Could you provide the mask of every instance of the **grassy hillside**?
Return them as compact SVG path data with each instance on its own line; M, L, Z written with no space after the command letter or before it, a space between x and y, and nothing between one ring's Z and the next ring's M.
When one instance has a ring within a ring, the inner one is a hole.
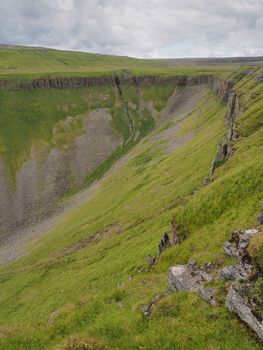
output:
M6 172L12 180L21 166L29 157L32 145L36 146L44 142L51 147L63 147L65 142L71 142L70 134L74 137L82 133L81 117L98 108L104 108L110 111L113 119L113 129L123 137L123 145L108 164L104 165L104 170L117 158L149 132L153 127L155 123L152 116L146 108L141 105L143 101L154 101L157 112L161 110L173 92L175 87L171 84L165 87L143 88L142 97L135 87L127 86L122 88L124 102L121 100L116 87L109 86L75 89L37 89L32 91L22 90L14 91L0 88L0 102L1 106L0 117L0 157L4 163ZM68 116L73 117L76 122L75 128L60 138L59 142L54 142L54 128L61 121L65 120ZM134 125L134 132L131 136L130 123L127 117L126 106Z
M242 78L235 87L245 108L245 112L238 120L238 128L241 138L235 142L233 155L216 170L214 181L206 186L202 185L204 179L209 173L219 142L227 132L224 119L226 111L225 105L208 91L194 111L183 121L175 132L178 138L188 135L187 142L171 146L170 139L156 137L175 126L173 121L140 142L111 174L103 180L95 194L87 203L63 216L61 223L29 246L30 253L18 261L1 268L0 283L0 344L2 349L85 349L111 349L178 349L182 350L229 349L255 350L262 348L246 327L237 320L236 316L227 311L224 306L225 285L221 282L219 286L220 306L213 307L192 293L174 293L164 298L154 309L150 318L144 318L140 309L143 304L147 304L155 294L167 289L167 268L176 263L184 264L192 257L199 263L208 262L222 266L228 261L222 250L222 245L232 231L255 225L262 201L263 172L262 145L263 134L262 114L263 83L255 80L255 74ZM161 234L171 229L171 222L174 218L181 226L183 243L166 251L150 272L145 272L147 256L156 253ZM128 95L133 99L133 91L126 91Z
M44 49L20 47L8 48L0 47L0 78L4 79L19 78L23 79L24 77L31 78L38 76L60 76L97 75L110 75L119 71L123 71L127 73L144 74L199 74L210 73L224 75L228 75L241 64L245 66L254 62L235 62L223 61L216 64L200 60L196 63L192 61L177 60L146 60L127 57L106 55L78 52L62 51L50 49Z

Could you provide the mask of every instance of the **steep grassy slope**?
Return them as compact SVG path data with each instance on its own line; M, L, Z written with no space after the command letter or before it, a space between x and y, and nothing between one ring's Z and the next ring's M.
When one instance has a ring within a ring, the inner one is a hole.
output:
M222 250L222 244L233 230L245 228L255 224L262 200L263 171L262 162L262 108L263 84L254 79L257 73L242 78L235 87L246 110L238 119L237 127L241 137L234 143L234 154L216 170L213 181L207 186L202 185L204 178L209 174L218 144L227 131L224 120L226 112L224 104L209 92L190 115L176 128L174 122L170 122L139 143L126 158L101 184L91 200L63 217L63 221L39 240L30 245L31 253L18 261L1 269L0 286L1 313L0 344L3 349L51 349L57 346L62 349L85 348L83 344L89 344L89 349L238 349L249 350L262 348L245 327L223 307L224 284L219 287L222 305L212 307L194 295L186 293L174 293L164 298L154 309L150 319L143 318L140 307L150 301L154 294L167 288L167 270L170 265L187 262L189 258L194 258L200 263L209 261L222 267L227 260ZM144 271L148 254L155 254L160 237L165 231L169 231L173 219L180 223L183 243L166 251L151 272ZM165 135L172 127L177 137L172 140Z

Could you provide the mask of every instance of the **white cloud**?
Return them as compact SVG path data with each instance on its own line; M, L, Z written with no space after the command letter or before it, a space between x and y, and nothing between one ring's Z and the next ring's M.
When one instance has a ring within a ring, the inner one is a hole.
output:
M64 0L1 0L0 23L0 43L47 46L52 47L142 57L230 56L239 55L263 55L263 0L223 0L219 1L205 0Z

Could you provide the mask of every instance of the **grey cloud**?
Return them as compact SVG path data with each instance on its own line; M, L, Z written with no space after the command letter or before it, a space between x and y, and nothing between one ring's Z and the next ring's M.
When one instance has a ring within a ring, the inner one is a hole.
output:
M219 1L203 0L62 0L1 0L0 23L0 42L4 43L46 46L60 48L126 55L141 57L161 57L263 55L263 0L223 0Z

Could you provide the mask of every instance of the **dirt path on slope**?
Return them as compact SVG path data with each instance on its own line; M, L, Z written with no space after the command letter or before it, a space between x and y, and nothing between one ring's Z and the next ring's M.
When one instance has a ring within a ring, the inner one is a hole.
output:
M92 198L98 188L109 175L127 161L132 156L133 149L128 154L119 159L103 177L86 188L71 196L65 200L60 200L57 205L51 213L39 222L32 224L28 227L14 230L0 237L0 265L7 264L27 254L28 250L27 245L34 240L39 238L47 232L63 221L69 211L74 208L78 207ZM207 90L202 86L197 87L189 87L180 91L175 91L167 103L166 108L162 111L162 115L156 122L156 127L153 132L166 122L175 118L180 121L184 119L196 106ZM169 153L188 141L192 136L192 134L187 134L181 138L177 136L178 131L180 128L180 123L160 132L157 136L150 137L149 142L153 142L158 139L167 140L169 144Z

